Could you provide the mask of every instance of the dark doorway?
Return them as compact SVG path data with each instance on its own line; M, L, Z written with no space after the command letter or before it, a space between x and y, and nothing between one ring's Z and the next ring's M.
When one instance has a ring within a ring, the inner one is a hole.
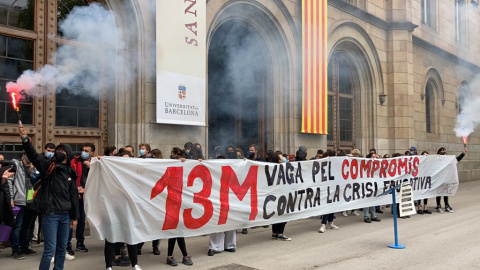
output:
M273 91L272 60L266 42L259 32L248 22L238 19L233 19L222 24L214 33L209 47L208 58L208 130L210 157L214 156L213 148L220 145L222 153L228 144L239 147L245 152L250 144L258 144L263 154L266 148L267 120L267 107L273 106L273 101L266 98L273 95L268 92Z

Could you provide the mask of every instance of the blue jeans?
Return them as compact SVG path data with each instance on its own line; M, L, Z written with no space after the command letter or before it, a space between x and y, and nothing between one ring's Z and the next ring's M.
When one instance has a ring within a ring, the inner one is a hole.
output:
M322 224L327 224L327 220L330 223L332 223L334 218L332 217L334 217L334 213L329 213L331 214L324 214L322 217Z
M69 214L54 214L48 215L42 214L42 223L41 225L43 233L44 239L44 251L40 263L39 270L48 270L50 267L50 263L51 259L55 254L54 270L64 270L64 265L66 250L70 225L70 219Z
M85 219L84 200L80 198L79 203L79 211L80 217L78 221L76 229L76 233L77 247L80 245L84 245L84 241L85 237L84 238L85 224ZM68 244L67 246L73 249L71 244L71 240L73 236L73 229L70 229L68 240Z
M14 227L11 233L10 238L12 253L15 252L20 252L20 237L22 225L25 214L26 206L14 205L16 206L20 208L20 209L16 217L16 222Z
M371 217L373 220L376 216L376 207L372 206L374 207L367 207L363 209L364 215L364 219L369 218L369 212L371 212Z

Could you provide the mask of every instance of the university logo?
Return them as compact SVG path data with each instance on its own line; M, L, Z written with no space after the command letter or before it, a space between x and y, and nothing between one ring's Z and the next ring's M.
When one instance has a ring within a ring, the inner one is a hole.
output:
M186 86L184 85L179 85L178 88L178 95L179 99L186 99Z

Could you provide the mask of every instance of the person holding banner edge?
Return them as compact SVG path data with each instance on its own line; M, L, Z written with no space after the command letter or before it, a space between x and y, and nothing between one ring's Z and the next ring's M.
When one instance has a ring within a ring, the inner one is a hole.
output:
M444 196L445 211L451 213L453 213L453 209L452 208L449 204L448 200L448 196ZM437 208L437 212L442 213L443 211L441 207L441 196L437 196L436 199L437 205L436 210ZM458 156L456 158L458 163L459 162L460 162L466 154L467 150L468 149L464 148L462 153ZM438 149L437 154L440 155L447 155L447 152L445 147L442 147Z

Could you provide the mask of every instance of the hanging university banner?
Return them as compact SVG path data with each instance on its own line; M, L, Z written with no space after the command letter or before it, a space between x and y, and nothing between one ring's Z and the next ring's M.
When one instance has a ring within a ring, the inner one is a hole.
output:
M108 157L92 161L85 190L85 209L93 237L114 242L125 242L131 244L159 239L194 236L230 230L278 223L347 210L391 203L391 196L376 196L403 182L410 182L414 199L455 195L458 187L457 162L455 156L436 156L432 155L379 159L336 157L300 162L280 164L238 160L221 160L193 161Z
M206 1L186 0L177 1L167 0L157 0L156 5L156 62L157 66L156 95L156 120L158 123L205 126L206 75Z
M327 134L328 130L328 105L327 100L328 96L327 89L327 57L327 0L302 0L302 96L302 126L301 131L304 133Z

